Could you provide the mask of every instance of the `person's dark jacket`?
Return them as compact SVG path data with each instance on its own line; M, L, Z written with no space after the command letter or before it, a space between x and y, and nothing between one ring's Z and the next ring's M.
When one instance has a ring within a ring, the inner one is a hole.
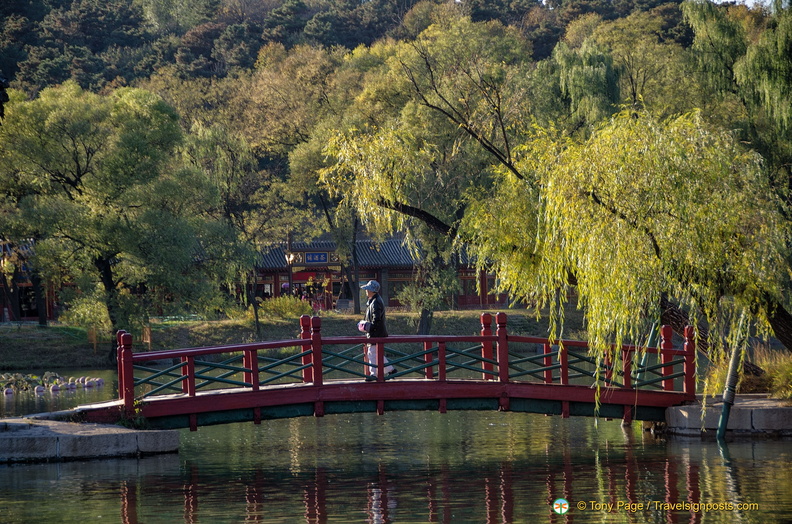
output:
M371 327L367 334L367 338L387 337L388 335L385 320L385 307L384 302L378 293L372 296L367 302L367 308L365 312L364 320L371 323Z

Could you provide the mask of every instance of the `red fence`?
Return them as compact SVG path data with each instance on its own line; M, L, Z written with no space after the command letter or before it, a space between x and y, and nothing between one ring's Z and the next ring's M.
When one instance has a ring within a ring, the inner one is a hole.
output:
M254 421L260 421L260 408L273 405L313 403L312 415L325 415L324 402L376 401L379 414L385 410L385 403L421 399L436 400L439 411L446 411L448 399L497 398L497 409L509 410L513 399L540 399L561 402L561 416L569 416L571 402L609 402L623 407L623 419L632 420L634 408L648 406L663 408L695 400L695 350L692 328L686 328L683 349L673 348L671 327L662 326L660 347L624 346L612 349L605 358L589 354L587 342L508 335L506 313L497 313L494 333L491 314L483 313L480 335L394 336L369 340L378 347L376 364L367 362L363 354L364 339L360 337L321 337L321 318L302 316L300 339L212 347L133 353L131 334L118 332L119 393L127 417L137 410L149 418L190 413L190 426L195 429L195 412L254 408ZM377 386L365 388L365 379L374 367ZM385 352L396 371L386 376L384 361ZM462 409L476 409L470 401Z

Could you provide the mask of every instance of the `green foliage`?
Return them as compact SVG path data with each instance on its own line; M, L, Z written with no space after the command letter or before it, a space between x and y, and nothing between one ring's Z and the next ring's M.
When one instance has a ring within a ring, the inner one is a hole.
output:
M746 89L750 101L757 107L762 107L786 136L792 136L792 59L792 8L788 8L778 13L776 25L763 32L756 43L748 47L744 56L736 63L734 72L736 81Z
M641 341L646 319L657 318L660 297L665 292L691 307L694 315L706 318L716 339L714 345L727 337L737 344L743 339L750 319L766 334L769 313L762 295L783 296L788 266L786 260L789 231L776 196L758 155L744 150L730 134L710 129L696 113L661 122L645 113L624 112L599 128L589 139L573 141L540 128L526 145L520 171L534 175L533 183L523 183L504 172L493 200L482 199L468 216L465 229L482 264L495 270L504 289L558 312L571 282L575 282L580 306L586 314L590 339L602 352L610 342Z
M103 294L98 290L89 295L75 293L71 290L67 288L60 295L60 299L62 303L67 304L67 309L60 314L59 321L86 329L95 329L108 332L111 330L111 326Z
M310 303L302 300L296 297L288 296L281 296L261 301L260 307L263 315L274 318L291 319L296 319L303 315L311 315L313 311Z
M773 372L772 393L773 397L786 400L792 400L792 363L788 358L786 363Z
M36 100L16 100L8 106L9 121L0 128L0 180L15 179L18 187L15 205L21 223L28 225L23 238L37 237L35 264L45 272L80 284L85 297L95 297L96 286L100 283L112 327L129 328L153 303L140 300L132 290L144 284L151 290L159 290L164 299L186 304L206 290L195 263L200 234L208 241L213 239L210 224L202 214L211 198L208 185L193 171L174 168L171 153L182 137L175 112L154 94L138 89L122 88L105 97L87 92L71 81L61 87L44 89ZM158 293L152 291L147 298L156 298Z
M600 121L613 113L615 105L620 99L617 75L613 63L613 58L609 53L592 42L586 41L580 49L574 50L570 49L562 42L554 49L552 58L558 65L560 91L572 117L578 124L587 126Z

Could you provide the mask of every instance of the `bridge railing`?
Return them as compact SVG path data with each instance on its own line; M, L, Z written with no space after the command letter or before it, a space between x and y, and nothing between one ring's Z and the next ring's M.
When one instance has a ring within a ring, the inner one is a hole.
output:
M684 347L680 349L673 348L671 327L661 327L661 341L658 347L624 346L610 349L604 357L590 354L587 342L509 335L507 331L507 314L497 313L493 327L493 315L485 313L481 315L481 332L477 335L394 336L364 340L360 336L340 337L322 337L320 317L300 317L300 339L137 353L132 353L132 336L124 331L118 331L119 394L127 413L133 413L135 400L170 394L195 397L202 390L236 388L253 392L272 384L299 383L320 386L327 380L366 378L374 370L378 383L403 378L417 378L444 382L450 380L472 380L502 382L531 382L566 385L581 384L620 389L656 389L683 394L686 399L695 399L695 350L692 327L686 328ZM366 362L365 343L377 344L377 362ZM386 376L384 355L396 371Z

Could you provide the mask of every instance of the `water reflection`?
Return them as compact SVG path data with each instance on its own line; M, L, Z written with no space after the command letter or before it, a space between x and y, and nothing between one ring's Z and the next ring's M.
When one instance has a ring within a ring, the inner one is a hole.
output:
M70 409L79 405L105 401L117 398L117 373L113 370L66 370L59 373L66 377L88 376L102 378L104 382L103 386L55 391L46 390L42 393L35 393L31 391L19 392L12 394L0 394L3 398L0 402L0 418L18 417L29 414L49 412Z
M567 419L508 413L475 412L440 414L417 412L307 418L202 428L198 433L182 432L183 449L180 454L136 460L0 467L0 521L12 523L50 520L69 522L97 516L130 524L160 522L277 522L292 523L369 522L507 523L520 522L653 522L657 523L744 522L782 522L792 520L792 481L788 473L792 464L788 442L732 443L725 457L714 443L679 440L656 440L637 426L623 430L618 422L602 423L595 429L591 419ZM726 503L756 503L759 508L703 511L698 505ZM554 513L551 505L558 498L568 499L572 508L565 516Z

